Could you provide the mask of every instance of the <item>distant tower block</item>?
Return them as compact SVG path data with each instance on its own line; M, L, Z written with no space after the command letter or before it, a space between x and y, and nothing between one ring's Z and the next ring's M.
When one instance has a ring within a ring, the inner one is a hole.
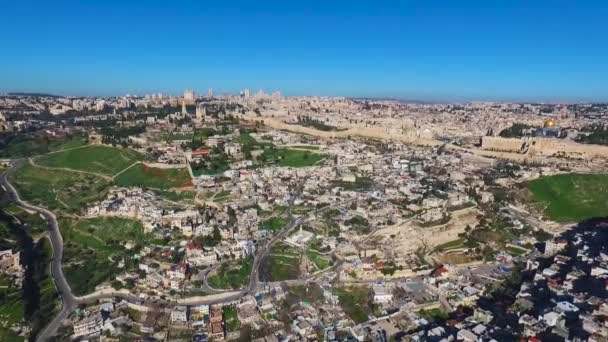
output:
M195 100L195 95L193 91L189 89L187 89L184 91L183 100L188 104L194 104Z
M187 115L188 114L187 111L186 104L185 100L183 101L182 102L182 113L183 115Z
M212 98L213 96L213 89L211 88L208 89L208 94L207 94L209 98Z

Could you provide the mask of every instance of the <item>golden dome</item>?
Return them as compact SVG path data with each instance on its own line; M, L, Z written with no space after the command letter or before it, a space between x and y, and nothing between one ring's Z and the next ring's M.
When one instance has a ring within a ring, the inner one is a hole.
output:
M556 123L552 120L546 120L544 123L544 127L552 127L556 126Z

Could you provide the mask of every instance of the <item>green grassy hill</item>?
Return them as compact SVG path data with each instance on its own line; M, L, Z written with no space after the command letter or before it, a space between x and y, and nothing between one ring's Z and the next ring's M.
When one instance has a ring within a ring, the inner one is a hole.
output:
M552 220L560 222L579 222L585 219L596 217L608 216L608 175L572 174L566 174L539 178L530 182L528 186L534 201L544 208L544 214Z
M137 268L137 260L135 255L142 247L151 243L152 236L144 233L142 225L139 221L115 217L95 218L75 220L71 219L61 219L59 226L65 242L64 257L64 271L73 291L80 295L92 292L97 285L110 280L119 272L127 270L132 271ZM131 242L136 246L130 250L124 248L127 242ZM120 261L125 262L125 267L121 269L118 265Z
M0 158L23 158L43 154L54 151L82 146L86 144L86 137L79 135L71 137L67 137L62 139L51 139L43 137L35 137L24 135L19 135L8 142L8 144L4 146L0 146Z
M134 163L143 159L140 153L132 150L101 145L90 145L83 148L64 151L43 156L36 160L36 163L43 166L84 171L102 174L112 176L123 170Z
M166 189L183 187L192 185L190 174L186 168L174 169L164 169L149 167L141 163L130 168L116 177L115 180L116 184L123 187L138 186L157 189Z
M26 164L14 173L11 179L23 199L32 203L38 205L51 209L59 209L73 212L85 207L89 204L98 200L104 196L109 185L107 181L100 177L93 175L74 172L67 172L60 170L47 170L28 164Z

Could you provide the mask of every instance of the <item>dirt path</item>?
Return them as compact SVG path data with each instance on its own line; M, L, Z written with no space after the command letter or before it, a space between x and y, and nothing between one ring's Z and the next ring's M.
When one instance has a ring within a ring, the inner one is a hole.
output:
M116 177L117 177L124 172L133 167L136 165L141 163L141 161L136 161L138 162L135 162L129 166L122 170L116 174L112 176L112 179L116 179Z
M112 177L102 174L93 172L78 170L67 168L53 167L43 166L35 163L33 158L28 158L28 161L30 165L38 168L47 170L56 171L64 171L93 175L102 178L109 181L112 181Z
M43 155L47 155L59 153L63 152L68 151L85 148L93 145L86 144L84 145L71 148L63 149L58 150L49 152Z

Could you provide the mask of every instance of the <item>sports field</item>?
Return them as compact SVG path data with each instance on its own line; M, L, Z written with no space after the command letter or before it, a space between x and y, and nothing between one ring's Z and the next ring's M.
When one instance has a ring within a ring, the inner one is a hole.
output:
M608 175L574 174L566 174L539 178L530 182L528 187L532 195L533 201L544 209L544 214L550 219L559 222L579 222L585 219L608 216Z

